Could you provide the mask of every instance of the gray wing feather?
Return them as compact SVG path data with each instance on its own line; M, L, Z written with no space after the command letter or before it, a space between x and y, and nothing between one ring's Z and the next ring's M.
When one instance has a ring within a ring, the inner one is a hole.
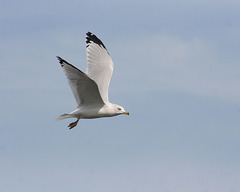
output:
M80 70L72 65L61 58L57 57L64 71L66 76L67 76L68 82L71 88L78 106L88 104L86 105L104 104L104 103L99 92L98 87L95 81L90 78L84 73Z

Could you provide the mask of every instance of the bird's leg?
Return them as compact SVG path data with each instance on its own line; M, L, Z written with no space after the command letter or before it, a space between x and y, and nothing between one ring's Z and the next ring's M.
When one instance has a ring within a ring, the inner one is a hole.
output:
M78 118L77 121L73 122L68 125L69 129L70 129L74 128L77 124L80 118Z

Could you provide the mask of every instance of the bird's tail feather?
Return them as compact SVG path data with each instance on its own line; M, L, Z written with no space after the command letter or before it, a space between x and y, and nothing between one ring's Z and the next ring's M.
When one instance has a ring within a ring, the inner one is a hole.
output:
M59 121L63 119L69 118L73 118L74 116L70 114L63 114L56 118L56 121Z

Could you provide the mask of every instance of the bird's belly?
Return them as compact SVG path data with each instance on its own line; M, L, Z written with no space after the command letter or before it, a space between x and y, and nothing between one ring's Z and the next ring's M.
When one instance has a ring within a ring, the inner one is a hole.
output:
M111 108L108 107L110 106L104 105L105 106L99 105L101 106L83 106L77 109L70 114L72 114L77 117L83 119L91 119L95 118L110 117L118 115L119 114L115 114L117 113L112 112Z
M107 112L103 110L100 110L103 108L79 108L77 109L71 113L73 115L77 117L77 118L86 119L100 118L104 117L108 117L115 116L115 114L112 114Z
M103 113L94 113L96 114L93 113L91 114L83 114L82 113L81 118L86 119L92 119L96 118L111 117L116 115L107 114Z

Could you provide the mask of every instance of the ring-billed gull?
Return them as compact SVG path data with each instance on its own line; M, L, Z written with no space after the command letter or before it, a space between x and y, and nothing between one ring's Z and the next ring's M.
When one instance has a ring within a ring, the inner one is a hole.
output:
M105 117L109 117L118 115L123 114L129 115L129 113L125 111L123 107L119 106L120 105L110 103L108 99L108 89L113 70L113 63L111 57L102 41L93 34L89 32L87 34L86 41L87 63L86 74L60 57L57 57L64 71L77 103L77 109L70 113L59 116L56 120L60 120L68 118L78 118L75 122L70 123L68 127L71 129L76 126L80 119L87 119Z

